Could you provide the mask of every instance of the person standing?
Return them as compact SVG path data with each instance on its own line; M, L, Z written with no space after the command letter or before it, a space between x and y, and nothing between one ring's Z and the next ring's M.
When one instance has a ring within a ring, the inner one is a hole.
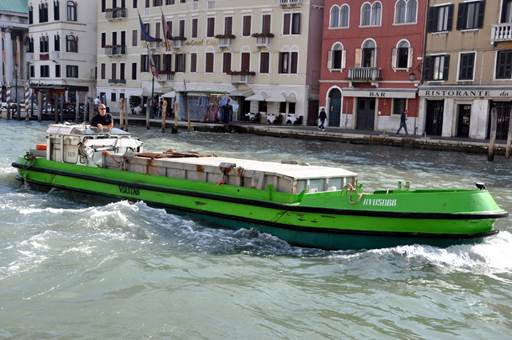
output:
M321 108L321 110L319 116L320 123L319 128L320 129L323 131L325 131L325 122L327 118L327 115L324 108Z
M407 124L406 125L407 117L407 111L405 110L403 111L402 112L400 118L400 126L396 133L396 134L400 134L401 129L404 128L406 135L408 135Z

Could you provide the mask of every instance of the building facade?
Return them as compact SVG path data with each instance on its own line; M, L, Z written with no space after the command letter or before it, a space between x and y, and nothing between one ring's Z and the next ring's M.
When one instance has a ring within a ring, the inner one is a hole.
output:
M232 101L235 120L245 120L260 116L261 122L271 117L284 123L288 114L299 122L306 123L310 112L317 113L320 69L320 55L323 8L323 0L242 0L238 1L220 0L100 0L98 10L98 74L97 91L114 113L119 109L119 98L125 98L128 104L127 110L138 113L146 109L148 101L152 94L162 98L176 98L180 116L183 120L187 115L193 120L212 121L220 101L227 96ZM151 57L159 74L153 81ZM149 34L150 39L142 33L139 13L145 31Z
M87 98L95 97L96 81L96 41L97 37L96 28L96 1L84 0L29 0L28 6L29 16L29 38L26 45L28 60L32 60L29 68L30 86L43 102L44 108L53 107L58 107L67 103L74 106L87 101Z
M26 57L23 46L28 32L28 17L27 0L2 0L0 3L0 85L1 89L0 94L0 101L4 102L8 101L17 102L17 98L23 103L24 89L27 79L27 71Z
M424 82L419 91L421 98L420 118L426 135L482 139L489 138L490 111L496 108L498 119L497 139L506 139L507 135L510 113L512 109L512 0L485 1L481 0L470 1L456 0L431 0L429 10L427 26L426 55L424 62Z
M320 105L326 109L329 126L360 130L396 132L400 124L400 118L403 111L408 116L407 124L409 132L417 132L418 128L419 99L416 92L421 80L421 63L423 54L425 17L427 0L395 0L391 1L345 0L328 0L325 4L322 52L322 71L320 83Z

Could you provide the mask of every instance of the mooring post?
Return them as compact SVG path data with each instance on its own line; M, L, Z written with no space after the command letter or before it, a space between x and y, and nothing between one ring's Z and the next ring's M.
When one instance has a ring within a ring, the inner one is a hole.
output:
M39 89L37 93L38 109L38 121L41 121L42 119L43 101L42 91L40 90Z
M491 122L490 139L488 151L488 161L492 161L494 160L495 152L495 146L497 130L497 110L494 106L491 110Z
M161 110L161 117L162 121L161 122L162 126L161 127L162 133L165 132L166 126L166 117L168 104L166 99L163 99Z
M512 141L512 110L509 115L509 125L507 141L506 148L506 157L507 159L511 157Z

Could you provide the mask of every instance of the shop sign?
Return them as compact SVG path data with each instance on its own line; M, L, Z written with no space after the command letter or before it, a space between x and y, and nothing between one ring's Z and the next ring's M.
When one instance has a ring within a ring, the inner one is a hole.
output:
M430 89L426 90L420 90L418 94L422 97L453 97L476 98L494 97L505 98L512 98L512 90L506 90L478 89Z

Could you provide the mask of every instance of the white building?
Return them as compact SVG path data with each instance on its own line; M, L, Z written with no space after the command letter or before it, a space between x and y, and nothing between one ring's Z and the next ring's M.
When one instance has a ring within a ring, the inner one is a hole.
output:
M192 120L212 120L211 108L217 106L222 97L228 95L236 104L235 119L243 120L261 112L261 121L270 116L281 116L284 124L287 114L302 118L302 123L306 124L308 112L317 112L320 70L323 0L145 0L100 0L98 11L98 73L97 90L111 110L117 112L120 97L129 99L129 111L139 105L145 106L151 95L153 86L148 57L148 47L153 55L160 74L154 85L155 96L169 97L176 94L182 119L189 113ZM138 12L151 36L161 41L148 43L142 40ZM168 28L167 47L163 30L164 26Z
M24 95L23 89L26 82L27 76L24 50L22 46L28 31L28 19L27 0L0 0L0 85L1 89L0 96L0 101L5 102L7 99L7 93L9 89L11 93L10 100L16 103L16 93L22 103ZM16 85L18 86L16 91Z
M30 87L47 99L44 104L57 105L63 101L74 104L86 102L86 97L95 97L96 65L96 46L97 30L96 15L97 1L85 0L29 0L28 6L29 12L29 40L27 46L27 50L30 54L28 59L32 60L30 67Z

